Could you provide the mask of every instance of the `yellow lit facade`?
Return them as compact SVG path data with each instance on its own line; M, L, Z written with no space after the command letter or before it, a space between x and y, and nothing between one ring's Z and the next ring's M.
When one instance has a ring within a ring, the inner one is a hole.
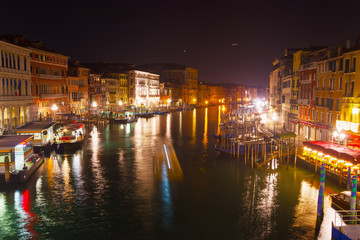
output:
M342 129L346 131L350 131L354 133L359 133L359 127L360 121L359 117L360 99L360 73L359 75L360 68L359 64L360 54L360 50L358 46L357 49L347 49L343 55L343 100L341 106L341 114L339 118L336 122L336 126L338 129Z

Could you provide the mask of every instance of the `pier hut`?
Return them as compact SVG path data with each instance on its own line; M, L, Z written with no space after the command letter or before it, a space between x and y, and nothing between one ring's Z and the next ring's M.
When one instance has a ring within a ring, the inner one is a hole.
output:
M53 146L55 142L55 128L56 122L35 122L28 124L16 129L16 134L19 135L32 135L34 136L33 141L34 152L39 152L42 150L50 150Z

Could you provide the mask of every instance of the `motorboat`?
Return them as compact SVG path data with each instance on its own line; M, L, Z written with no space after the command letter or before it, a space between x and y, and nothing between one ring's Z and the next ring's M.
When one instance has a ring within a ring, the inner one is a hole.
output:
M134 112L128 111L122 111L120 112L115 112L114 115L114 122L117 123L125 124L135 122L137 121L137 117Z
M86 129L84 124L80 123L71 123L73 124L68 124L58 129L56 139L56 145L57 143L56 150L58 152L64 152L77 149L78 148L84 143L86 135Z
M332 204L333 204L335 208L346 210L350 210L351 192L352 191L343 191L343 192L332 194L330 194L330 196L332 200ZM357 192L356 197L356 210L360 210L360 192Z

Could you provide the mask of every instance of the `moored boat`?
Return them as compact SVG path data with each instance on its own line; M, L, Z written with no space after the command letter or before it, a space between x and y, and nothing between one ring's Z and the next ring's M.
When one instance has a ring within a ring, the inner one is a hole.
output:
M81 146L85 140L86 134L86 129L84 124L78 123L74 123L63 126L59 129L57 133L56 140L56 145L57 143L56 150L58 152L64 152L68 151L75 150L81 147Z
M351 192L352 191L343 191L343 192L332 194L330 194L331 200L332 198L332 203L335 208L346 210L350 210ZM356 209L359 210L360 210L360 192L357 192L356 197Z
M145 113L141 113L137 114L138 117L145 118L149 118L154 117L154 113L151 113L147 112Z
M114 121L115 123L119 123L123 124L135 122L137 121L137 117L134 112L126 111L120 111L122 112L118 112L114 113Z

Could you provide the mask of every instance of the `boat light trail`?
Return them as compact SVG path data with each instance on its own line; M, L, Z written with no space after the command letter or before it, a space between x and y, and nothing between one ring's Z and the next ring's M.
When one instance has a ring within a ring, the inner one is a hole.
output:
M165 143L163 146L164 148L167 161L169 169L171 169L170 162L167 150Z

